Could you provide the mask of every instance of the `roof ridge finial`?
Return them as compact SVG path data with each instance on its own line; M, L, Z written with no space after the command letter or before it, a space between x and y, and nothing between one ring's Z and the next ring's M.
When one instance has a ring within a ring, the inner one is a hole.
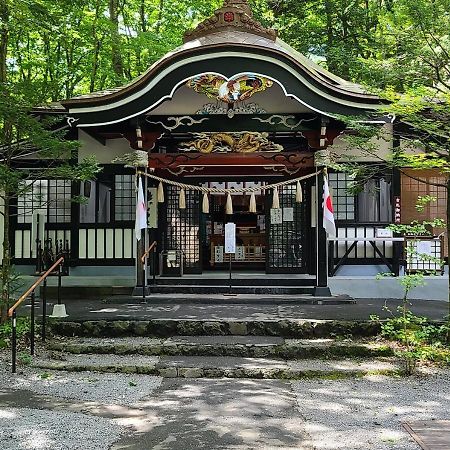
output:
M269 39L275 41L278 33L274 30L266 28L259 22L253 18L252 10L247 0L224 0L224 5L213 13L214 15L200 23L194 30L187 31L184 36L184 42L190 41L222 30L233 31L240 31L258 35Z

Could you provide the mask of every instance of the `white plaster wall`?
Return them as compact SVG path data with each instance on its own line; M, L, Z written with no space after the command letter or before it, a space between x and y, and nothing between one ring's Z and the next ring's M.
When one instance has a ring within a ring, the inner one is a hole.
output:
M129 153L133 151L130 146L128 141L125 138L106 140L106 145L103 145L99 142L80 129L79 134L80 149L79 150L79 161L88 156L95 155L99 164L111 164L113 159L126 153Z
M135 258L136 254L136 247L135 242L134 229L108 229L79 229L79 257L82 260L107 259Z
M382 137L374 138L368 143L368 148L372 148L373 145L377 150L377 154L372 156L364 152L364 150L355 149L351 149L348 142L345 141L345 133L335 139L333 145L329 149L332 154L337 161L344 162L350 158L356 161L363 162L380 162L380 158L384 160L391 154L393 146L393 124L389 124L383 125L383 132Z

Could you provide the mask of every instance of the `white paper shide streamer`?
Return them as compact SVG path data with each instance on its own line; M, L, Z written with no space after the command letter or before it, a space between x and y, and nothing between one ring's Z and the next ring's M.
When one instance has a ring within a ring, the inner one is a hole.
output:
M138 191L136 207L135 228L135 235L138 242L141 238L141 230L147 228L147 211L144 194L142 180L141 176L139 178L138 187Z

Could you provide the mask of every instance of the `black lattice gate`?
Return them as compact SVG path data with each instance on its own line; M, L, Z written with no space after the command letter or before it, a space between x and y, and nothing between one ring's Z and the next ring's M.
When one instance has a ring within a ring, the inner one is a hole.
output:
M310 200L307 195L307 191L303 188L304 196L303 203L296 203L296 185L283 186L279 191L280 209L277 211L271 211L272 201L272 197L268 196L267 214L268 234L267 253L267 273L306 273L305 248L305 240L306 206Z
M165 210L165 226L163 232L163 273L167 275L181 273L179 268L181 257L183 261L183 269L184 273L201 273L200 240L199 232L200 220L200 196L198 192L190 191L185 191L186 201L186 209L179 209L179 189L169 185L166 190L166 200L164 204Z

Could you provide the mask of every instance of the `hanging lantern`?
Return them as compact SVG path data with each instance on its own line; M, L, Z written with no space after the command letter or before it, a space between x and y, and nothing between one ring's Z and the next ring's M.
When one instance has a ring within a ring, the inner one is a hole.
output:
M225 211L227 215L232 215L233 213L233 207L231 194L228 192L226 203L226 206Z
M208 194L205 192L203 196L202 209L203 213L208 214L209 214L209 201Z
M302 187L300 181L297 181L296 192L296 203L302 203L303 201L303 194Z
M161 181L158 186L157 193L157 199L158 203L164 203L165 199L164 198L164 189L163 184Z
M276 186L273 191L273 196L272 209L279 209L280 207L279 198L278 189Z
M182 187L180 190L179 197L179 209L186 209L186 200L185 191Z
M256 199L255 194L256 193L252 192L250 197L249 212L251 213L255 213L257 212L256 205Z

